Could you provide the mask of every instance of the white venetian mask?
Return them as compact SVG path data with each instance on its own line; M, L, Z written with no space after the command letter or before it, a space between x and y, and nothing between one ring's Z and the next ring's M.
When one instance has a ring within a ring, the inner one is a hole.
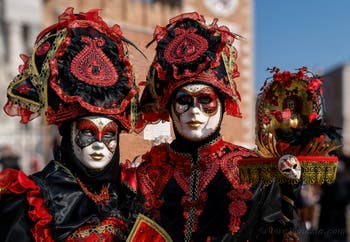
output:
M118 126L116 122L111 119L105 117L97 116L87 116L79 119L72 124L72 136L73 151L76 156L84 166L90 169L95 170L100 170L106 167L110 162L115 152L117 144L118 132Z
M187 84L178 90L171 105L171 116L176 129L181 136L192 141L199 141L208 137L214 133L220 125L221 121L222 106L220 100L217 95L214 88L204 84Z
M300 164L298 160L295 156L291 155L284 155L279 159L278 166L278 170L286 177L293 180L299 180L301 176L301 168Z

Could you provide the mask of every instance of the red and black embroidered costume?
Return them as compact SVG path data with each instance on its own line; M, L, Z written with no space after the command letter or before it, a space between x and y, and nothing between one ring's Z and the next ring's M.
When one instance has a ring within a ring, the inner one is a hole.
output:
M120 130L131 131L136 119L134 113L137 102L137 88L135 87L131 65L127 56L125 40L118 25L108 26L99 15L97 9L75 15L72 8L68 8L59 18L58 23L47 28L39 34L30 57L22 56L25 62L20 68L20 72L8 87L8 101L4 108L5 112L11 116L19 115L23 124L40 115L44 116L49 124L57 125L62 136L61 145L54 151L54 159L41 172L28 176L17 170L4 170L0 175L0 241L124 241L138 212L138 207L134 206L134 193L121 180L122 170L119 164L119 145L107 166L101 170L93 171L87 169L75 155L72 146L72 121L87 115L105 116L113 120L118 124L118 141Z
M220 241L224 240L233 241L266 241L270 236L268 227L282 218L279 212L278 188L273 184L267 187L255 186L240 182L238 162L242 159L248 157L254 157L255 153L245 148L224 141L220 135L220 124L215 131L204 139L195 141L184 138L174 126L175 140L170 144L163 144L154 147L143 156L143 161L137 169L137 174L139 190L144 199L144 206L168 233L174 241ZM152 123L169 119L171 101L178 90L187 84L205 84L213 88L217 94L223 107L222 117L224 113L241 118L238 102L240 98L234 79L239 76L236 60L237 53L233 45L236 36L226 27L217 25L217 18L208 26L203 17L196 13L186 13L171 19L166 27L157 27L154 34L154 39L157 43L156 54L147 78L147 84L142 95L141 104L145 123Z
M150 210L152 214L172 237L174 241L184 240L186 236L195 241L204 241L209 237L217 239L230 231L234 233L240 229L241 216L245 214L247 207L246 203L252 196L249 184L240 184L237 162L243 157L252 156L252 152L242 147L231 144L222 140L220 136L216 135L205 142L196 144L181 139L177 139L169 145L165 144L154 147L151 151L143 156L143 163L138 169L138 176L141 192L145 198L145 208Z

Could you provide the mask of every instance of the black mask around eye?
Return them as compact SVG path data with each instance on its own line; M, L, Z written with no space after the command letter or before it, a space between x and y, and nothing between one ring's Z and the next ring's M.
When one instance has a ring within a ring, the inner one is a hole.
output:
M67 122L59 127L59 131L62 136L61 144L55 151L55 159L62 164L68 168L71 172L77 176L86 183L93 183L97 182L100 183L109 182L113 182L118 185L120 181L120 170L119 161L120 157L119 146L119 132L115 134L117 143L113 156L110 163L102 170L96 171L92 171L85 167L77 157L74 153L72 141L72 122Z
M83 118L79 119L73 124L72 131L72 135L74 139L75 144L81 149L82 149L96 142L102 142L108 149L111 142L117 139L118 126L116 122L110 120L106 122L106 119L102 120L103 119L96 118L90 117L92 118Z

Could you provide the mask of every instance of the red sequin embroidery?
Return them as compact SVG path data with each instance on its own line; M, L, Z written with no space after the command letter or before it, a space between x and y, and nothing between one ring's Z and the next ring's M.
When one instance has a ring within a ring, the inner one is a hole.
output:
M212 148L216 149L211 151L211 149L200 152L200 156L204 158L199 159L197 165L191 165L189 160L183 160L183 162L177 162L176 165L177 165L174 172L174 178L178 184L186 194L182 199L183 213L184 218L188 221L190 217L190 212L191 208L195 207L195 214L192 231L196 231L198 223L198 219L203 212L207 198L207 194L205 190L208 185L216 175L220 168L219 164L216 160L215 154L217 148L216 146ZM190 196L191 192L191 176L194 169L198 169L199 185L198 189L196 193L198 197L196 201L192 200L194 198ZM217 142L217 144L222 144L222 142Z
M240 183L239 174L238 161L244 157L256 156L256 154L249 150L242 147L227 143L228 147L230 151L223 159L220 159L220 165L221 169L226 177L233 187L234 189L226 195L232 200L229 205L230 221L229 228L232 233L236 233L240 228L241 221L241 217L245 214L247 210L247 206L246 202L251 199L253 194L250 190L251 184L244 183Z
M187 222L190 218L190 214L191 208L195 208L192 231L196 231L198 224L198 220L204 210L208 194L205 190L209 184L218 173L220 169L232 186L232 190L226 194L231 201L228 208L230 216L229 229L232 233L236 233L240 229L241 217L247 212L247 206L246 202L251 199L252 195L250 190L251 184L240 183L239 174L238 161L244 157L256 156L254 152L239 146L225 142L221 139L210 145L200 148L200 158L195 165L191 163L191 159L185 154L173 152L168 145L162 145L153 147L151 151L143 156L144 163L139 167L137 172L140 189L146 198L145 207L153 212L153 215L159 215L159 210L163 205L161 198L161 194L169 180L173 177L177 183L185 193L181 200L181 204L183 207L183 217ZM191 175L195 168L198 170L199 187L196 193L196 201L191 194ZM172 164L176 164L174 168Z
M176 36L169 44L166 48L164 54L166 61L172 64L178 64L190 62L195 60L201 56L205 52L208 47L208 43L206 39L199 35L195 34L196 28L191 28L184 30L185 29L176 28L175 31Z
M28 94L30 91L30 85L25 83L24 83L20 85L18 89L18 92L22 94Z
M87 44L80 53L77 54L72 61L70 68L73 75L80 80L86 83L91 85L104 86L110 86L114 84L118 79L118 74L111 61L100 48L102 46L105 44L105 40L102 38L91 39L91 38L85 36L81 39Z
M149 162L145 162L138 167L137 178L139 183L139 187L142 193L145 197L147 201L143 204L147 210L153 210L154 215L155 217L159 216L158 212L155 210L160 208L163 204L160 196L164 188L173 174L173 167L167 163L169 146L166 144L164 145L156 146L148 153L143 156L143 160L147 161Z

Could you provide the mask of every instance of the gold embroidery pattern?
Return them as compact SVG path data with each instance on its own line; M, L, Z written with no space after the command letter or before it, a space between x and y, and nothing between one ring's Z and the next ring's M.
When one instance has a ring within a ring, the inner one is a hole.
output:
M104 225L99 225L93 226L89 228L80 230L81 231L76 231L69 237L73 239L78 238L86 238L94 234L96 234L100 236L98 237L102 237L105 232L109 233L114 235L122 233L121 230L114 225L112 224L108 224Z
M271 162L265 163L261 162L249 163L242 163L239 165L240 175L241 182L251 182L255 184L262 182L265 184L269 184L274 181L280 184L283 183L296 184L300 181L288 179L289 178L285 177L278 171L277 165L277 159L276 162ZM337 162L317 161L318 162L308 161L303 161L299 159L303 171L302 173L301 180L306 184L330 184L335 182L337 166Z

